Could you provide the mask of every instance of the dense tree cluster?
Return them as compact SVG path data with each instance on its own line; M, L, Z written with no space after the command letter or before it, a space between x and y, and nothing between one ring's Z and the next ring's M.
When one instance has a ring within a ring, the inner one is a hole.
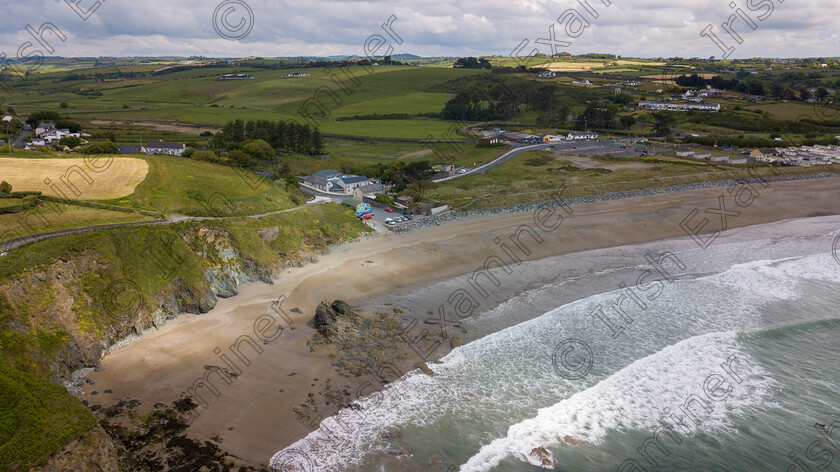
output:
M492 67L489 61L484 58L467 57L465 58L460 58L456 60L453 66L454 68L475 69L491 69Z
M50 122L55 124L56 128L61 129L69 129L71 132L76 133L81 131L81 125L64 117L58 112L46 110L39 110L32 112L26 120L27 123L34 128L43 122Z
M244 122L243 120L235 120L227 122L221 131L217 133L210 139L209 146L218 149L236 150L246 141L259 140L265 141L273 149L313 155L322 153L324 149L323 139L319 130L307 124L301 124L291 121L277 121L261 120Z

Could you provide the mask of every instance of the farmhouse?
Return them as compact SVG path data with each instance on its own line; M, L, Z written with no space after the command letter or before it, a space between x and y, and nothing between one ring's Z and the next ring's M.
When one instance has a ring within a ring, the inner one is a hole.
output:
M306 73L297 72L295 73L288 73L286 76L286 78L290 78L305 77L310 76L310 74Z
M145 148L147 154L160 155L170 155L181 156L187 148L184 144L160 141L156 142L150 142Z
M549 78L556 77L556 72L552 71L541 71L538 76L538 77L545 78Z
M2 119L2 121L7 122L9 122L13 120L14 118L13 116L9 115L5 115Z
M584 79L580 80L575 80L574 79L573 84L587 85L591 85L591 82L587 79Z

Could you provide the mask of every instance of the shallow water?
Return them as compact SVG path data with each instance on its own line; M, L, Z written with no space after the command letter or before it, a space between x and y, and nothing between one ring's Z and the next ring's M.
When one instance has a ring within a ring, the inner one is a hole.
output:
M406 471L421 470L503 471L564 470L689 470L840 470L840 349L836 340L840 339L840 267L830 252L834 233L750 241L676 252L681 268L670 262L669 280L657 273L645 279L646 286L636 286L637 277L652 267L644 260L588 275L593 285L615 287L566 304L568 281L555 281L522 293L470 322L478 331L493 332L458 349L431 366L434 377L414 372L323 423L322 428L275 455L271 465L286 470ZM540 310L541 315L523 321L522 313Z

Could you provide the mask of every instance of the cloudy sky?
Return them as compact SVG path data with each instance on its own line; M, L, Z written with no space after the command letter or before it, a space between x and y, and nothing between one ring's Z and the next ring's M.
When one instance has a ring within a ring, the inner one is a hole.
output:
M45 32L44 36L59 56L201 55L218 57L364 54L364 43L372 34L387 36L379 26L394 14L393 30L404 42L394 46L394 54L411 53L425 56L498 54L509 55L524 39L530 42L520 55L526 55L535 48L550 54L550 42L550 25L555 24L554 40L572 43L555 50L576 53L609 52L627 56L658 57L721 57L723 53L711 39L699 36L702 30L711 23L720 39L736 49L730 57L795 57L840 55L840 1L828 0L736 0L737 6L755 23L755 31L740 19L732 25L743 41L740 45L720 27L734 13L729 0L620 0L585 0L392 0L388 1L258 0L3 0L0 28L0 51L13 58L31 37L26 31L27 24L36 30L49 21L67 37L64 42ZM577 38L570 38L557 18L573 8L590 24ZM23 55L41 47L35 42Z

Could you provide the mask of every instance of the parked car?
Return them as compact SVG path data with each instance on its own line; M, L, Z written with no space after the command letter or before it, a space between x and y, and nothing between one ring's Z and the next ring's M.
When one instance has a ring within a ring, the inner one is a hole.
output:
M409 221L413 220L413 217L411 215L407 215L403 218Z
M459 174L465 174L466 172L466 170L465 169L461 169L460 171L459 169Z
M361 217L362 220L368 220L372 218L372 214L368 213L367 214L363 214Z
M395 211L390 207L385 207L384 209L385 211L391 213Z

